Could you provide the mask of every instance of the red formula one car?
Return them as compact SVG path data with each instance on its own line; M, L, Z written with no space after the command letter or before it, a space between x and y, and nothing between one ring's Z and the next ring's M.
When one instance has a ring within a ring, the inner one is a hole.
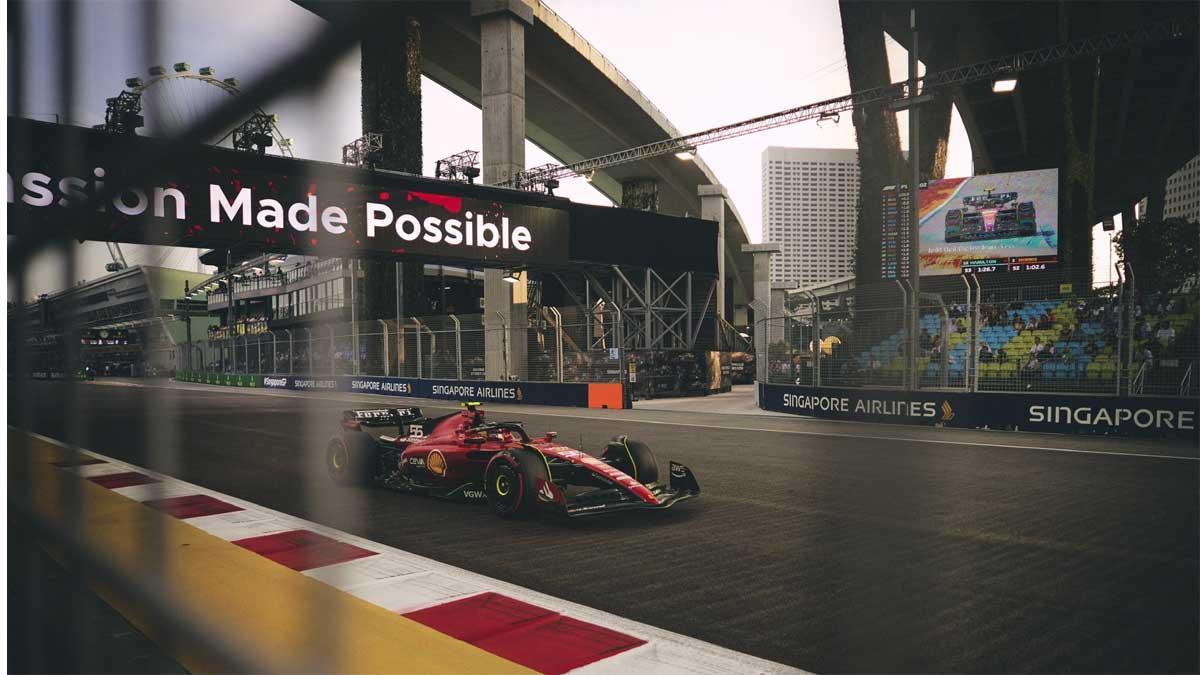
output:
M430 418L423 416L419 408L352 410L344 411L341 432L330 439L326 453L326 467L335 482L350 484L374 484L413 493L464 501L486 501L494 512L503 517L524 516L545 512L573 517L634 509L664 509L701 493L693 473L683 465L670 461L666 480L660 480L657 461L646 444L621 436L608 443L600 457L556 443L554 431L539 438L530 438L519 421L488 423L478 403L468 403L461 412ZM396 428L396 436L377 432L376 428Z

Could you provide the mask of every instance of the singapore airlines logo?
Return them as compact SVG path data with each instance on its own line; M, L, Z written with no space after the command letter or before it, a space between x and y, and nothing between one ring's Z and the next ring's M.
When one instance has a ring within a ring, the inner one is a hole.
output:
M942 414L942 421L947 422L953 420L955 416L955 413L952 407L948 401L943 401L941 408Z

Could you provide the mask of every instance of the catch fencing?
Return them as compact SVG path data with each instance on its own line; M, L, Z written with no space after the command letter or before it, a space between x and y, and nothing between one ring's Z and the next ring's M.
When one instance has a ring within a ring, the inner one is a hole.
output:
M922 294L916 345L910 335L910 296L899 284L859 289L839 298L804 297L791 315L759 320L754 328L767 333L767 383L813 386L981 392L1026 392L1163 396L1197 396L1200 392L1200 296L1193 290L1137 292L1129 285L1077 293L1065 285L970 289Z
M459 380L517 380L531 382L620 382L622 350L615 339L622 319L617 311L600 309L587 313L574 308L546 307L529 318L525 325L514 327L499 321L488 325L485 314L445 315L328 324L275 330L223 339L205 339L179 345L177 361L186 371L234 374L353 375ZM493 367L489 373L487 346L493 349Z

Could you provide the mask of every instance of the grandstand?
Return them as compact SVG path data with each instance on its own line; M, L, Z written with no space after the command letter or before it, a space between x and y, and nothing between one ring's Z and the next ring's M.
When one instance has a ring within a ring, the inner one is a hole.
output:
M967 302L946 302L939 311L923 311L920 321L921 334L917 363L921 387L984 391L1030 391L1117 394L1120 387L1133 394L1196 395L1200 354L1200 295L1190 292L1144 294L1126 304L1113 295L1006 301L990 297L976 308ZM901 309L846 311L833 320L822 319L819 330L822 337L837 336L839 344L821 351L821 384L828 386L902 387L906 381L906 346ZM773 341L781 336L791 345L785 354L777 343L771 354L770 381L813 385L811 342L813 315L789 318L771 327ZM972 353L972 334L977 331L976 353Z

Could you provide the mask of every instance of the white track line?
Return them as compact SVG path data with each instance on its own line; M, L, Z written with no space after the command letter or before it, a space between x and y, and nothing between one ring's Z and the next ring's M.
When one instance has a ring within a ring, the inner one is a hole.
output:
M65 468L84 477L124 471L139 471L162 482L112 490L135 501L174 496L204 494L246 510L181 520L227 541L303 528L377 553L376 555L307 570L303 574L391 611L407 612L491 591L568 616L645 640L646 644L574 669L570 673L613 674L633 672L666 675L705 673L712 675L737 675L741 673L807 673L799 669L738 652L472 572L356 536L162 474L89 450L75 447L77 451L110 463ZM67 443L36 433L16 429L58 447L71 448Z
M1200 457L1193 456L1078 449L1044 446L1007 444L954 440L838 433L831 432L756 428L747 426L708 424L626 418L611 418L623 422L712 429L785 434L898 442L1025 450L1091 455L1114 456L1200 462ZM226 392L294 399L299 398L309 398L302 392L283 392L190 383L173 386L119 383L118 386L169 389L189 389L188 385L213 387L209 389L193 391L220 394ZM339 392L323 396L318 400L335 400L347 402L363 402L378 403L382 400L400 400L426 406L454 408L453 402L441 400L377 395L367 398ZM576 415L538 410L535 415L574 419L599 420L604 418L588 415ZM790 416L804 420L811 419L798 416ZM822 422L832 420L813 420Z

